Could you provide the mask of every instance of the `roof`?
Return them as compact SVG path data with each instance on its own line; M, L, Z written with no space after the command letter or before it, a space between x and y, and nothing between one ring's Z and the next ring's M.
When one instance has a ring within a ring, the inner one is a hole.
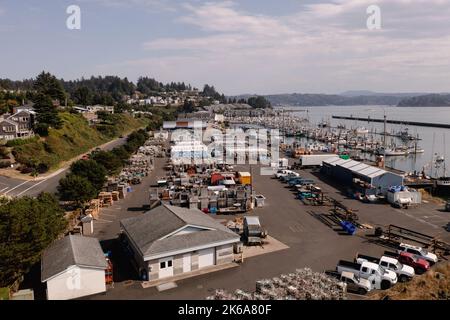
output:
M249 177L252 175L248 172L239 172L239 175L242 177Z
M41 267L41 278L42 282L47 281L57 275L66 270L70 267L75 265L81 267L85 267L103 269L107 269L107 263L102 249L99 242L96 238L85 237L81 236L70 235L56 241L45 250L42 256Z
M240 238L239 236L209 216L197 209L188 209L164 204L140 216L127 219L121 221L121 225L123 229L144 257L148 257L157 255L172 251L188 249L193 247L225 241L239 242ZM170 236L187 226L199 227L199 231L180 235Z
M255 216L247 216L246 215L245 220L248 226L249 225L257 225L259 226L260 224L259 217Z
M323 161L323 163L330 165L334 165L333 166L345 163L345 162L352 161L350 160L346 160L338 157L336 158L331 158Z

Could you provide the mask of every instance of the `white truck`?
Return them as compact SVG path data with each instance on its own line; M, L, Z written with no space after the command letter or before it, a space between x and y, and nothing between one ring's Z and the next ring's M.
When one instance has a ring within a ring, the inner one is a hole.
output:
M413 203L411 193L408 191L400 191L396 192L388 191L387 196L387 201L392 205L399 208L408 208Z
M315 167L322 166L323 161L329 160L329 159L333 158L337 158L339 157L335 154L314 154L310 155L301 155L299 159L299 166L302 167Z
M383 256L379 259L374 257L358 254L355 261L360 264L366 261L375 263L384 268L392 271L396 273L399 281L404 282L411 279L415 274L414 268L410 266L401 264L398 260L392 257Z
M374 263L365 261L360 264L348 261L340 260L336 268L336 271L341 274L344 272L349 272L353 273L358 277L366 279L370 281L375 289L388 289L393 285L397 283L397 276L395 272L386 269Z

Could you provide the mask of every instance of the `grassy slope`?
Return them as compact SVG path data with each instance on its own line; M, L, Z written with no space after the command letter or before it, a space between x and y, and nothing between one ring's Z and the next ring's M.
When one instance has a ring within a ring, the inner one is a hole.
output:
M445 300L450 299L450 263L446 262L442 262L433 269L424 274L425 275L415 276L410 282L396 284L393 288L383 291L375 291L369 298L376 300L388 298L394 300Z
M52 168L57 167L60 162L69 160L99 145L107 142L116 137L110 136L106 136L95 129L89 126L87 121L79 114L61 113L60 115L63 121L63 127L57 130L50 129L49 136L44 139L20 146L14 147L14 153L18 162L26 165L43 163ZM117 120L115 124L118 133L116 136L135 129L144 125L144 121L133 118L127 115L117 115Z

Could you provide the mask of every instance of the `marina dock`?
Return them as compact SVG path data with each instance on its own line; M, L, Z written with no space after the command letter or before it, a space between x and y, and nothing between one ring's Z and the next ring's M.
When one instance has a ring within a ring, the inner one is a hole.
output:
M386 123L393 124L405 125L416 126L429 127L450 129L450 124L438 123L417 122L413 121L399 120L386 120ZM361 117L345 116L337 116L333 115L332 118L334 119L353 120L362 121L373 122L384 123L385 120L383 119L370 118L370 116L366 118Z

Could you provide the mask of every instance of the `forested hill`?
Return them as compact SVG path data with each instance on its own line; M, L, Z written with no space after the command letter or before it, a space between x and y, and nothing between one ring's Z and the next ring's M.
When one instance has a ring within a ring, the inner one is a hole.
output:
M369 96L349 96L339 95L317 94L301 94L296 93L292 94L269 95L265 96L273 105L283 105L306 106L320 106L333 105L340 106L363 105L397 105L404 97L392 95L393 96L381 96L377 95Z
M398 106L403 107L409 106L412 107L433 107L450 106L450 94L443 95L441 94L429 94L427 95L417 96L401 100L398 104Z

